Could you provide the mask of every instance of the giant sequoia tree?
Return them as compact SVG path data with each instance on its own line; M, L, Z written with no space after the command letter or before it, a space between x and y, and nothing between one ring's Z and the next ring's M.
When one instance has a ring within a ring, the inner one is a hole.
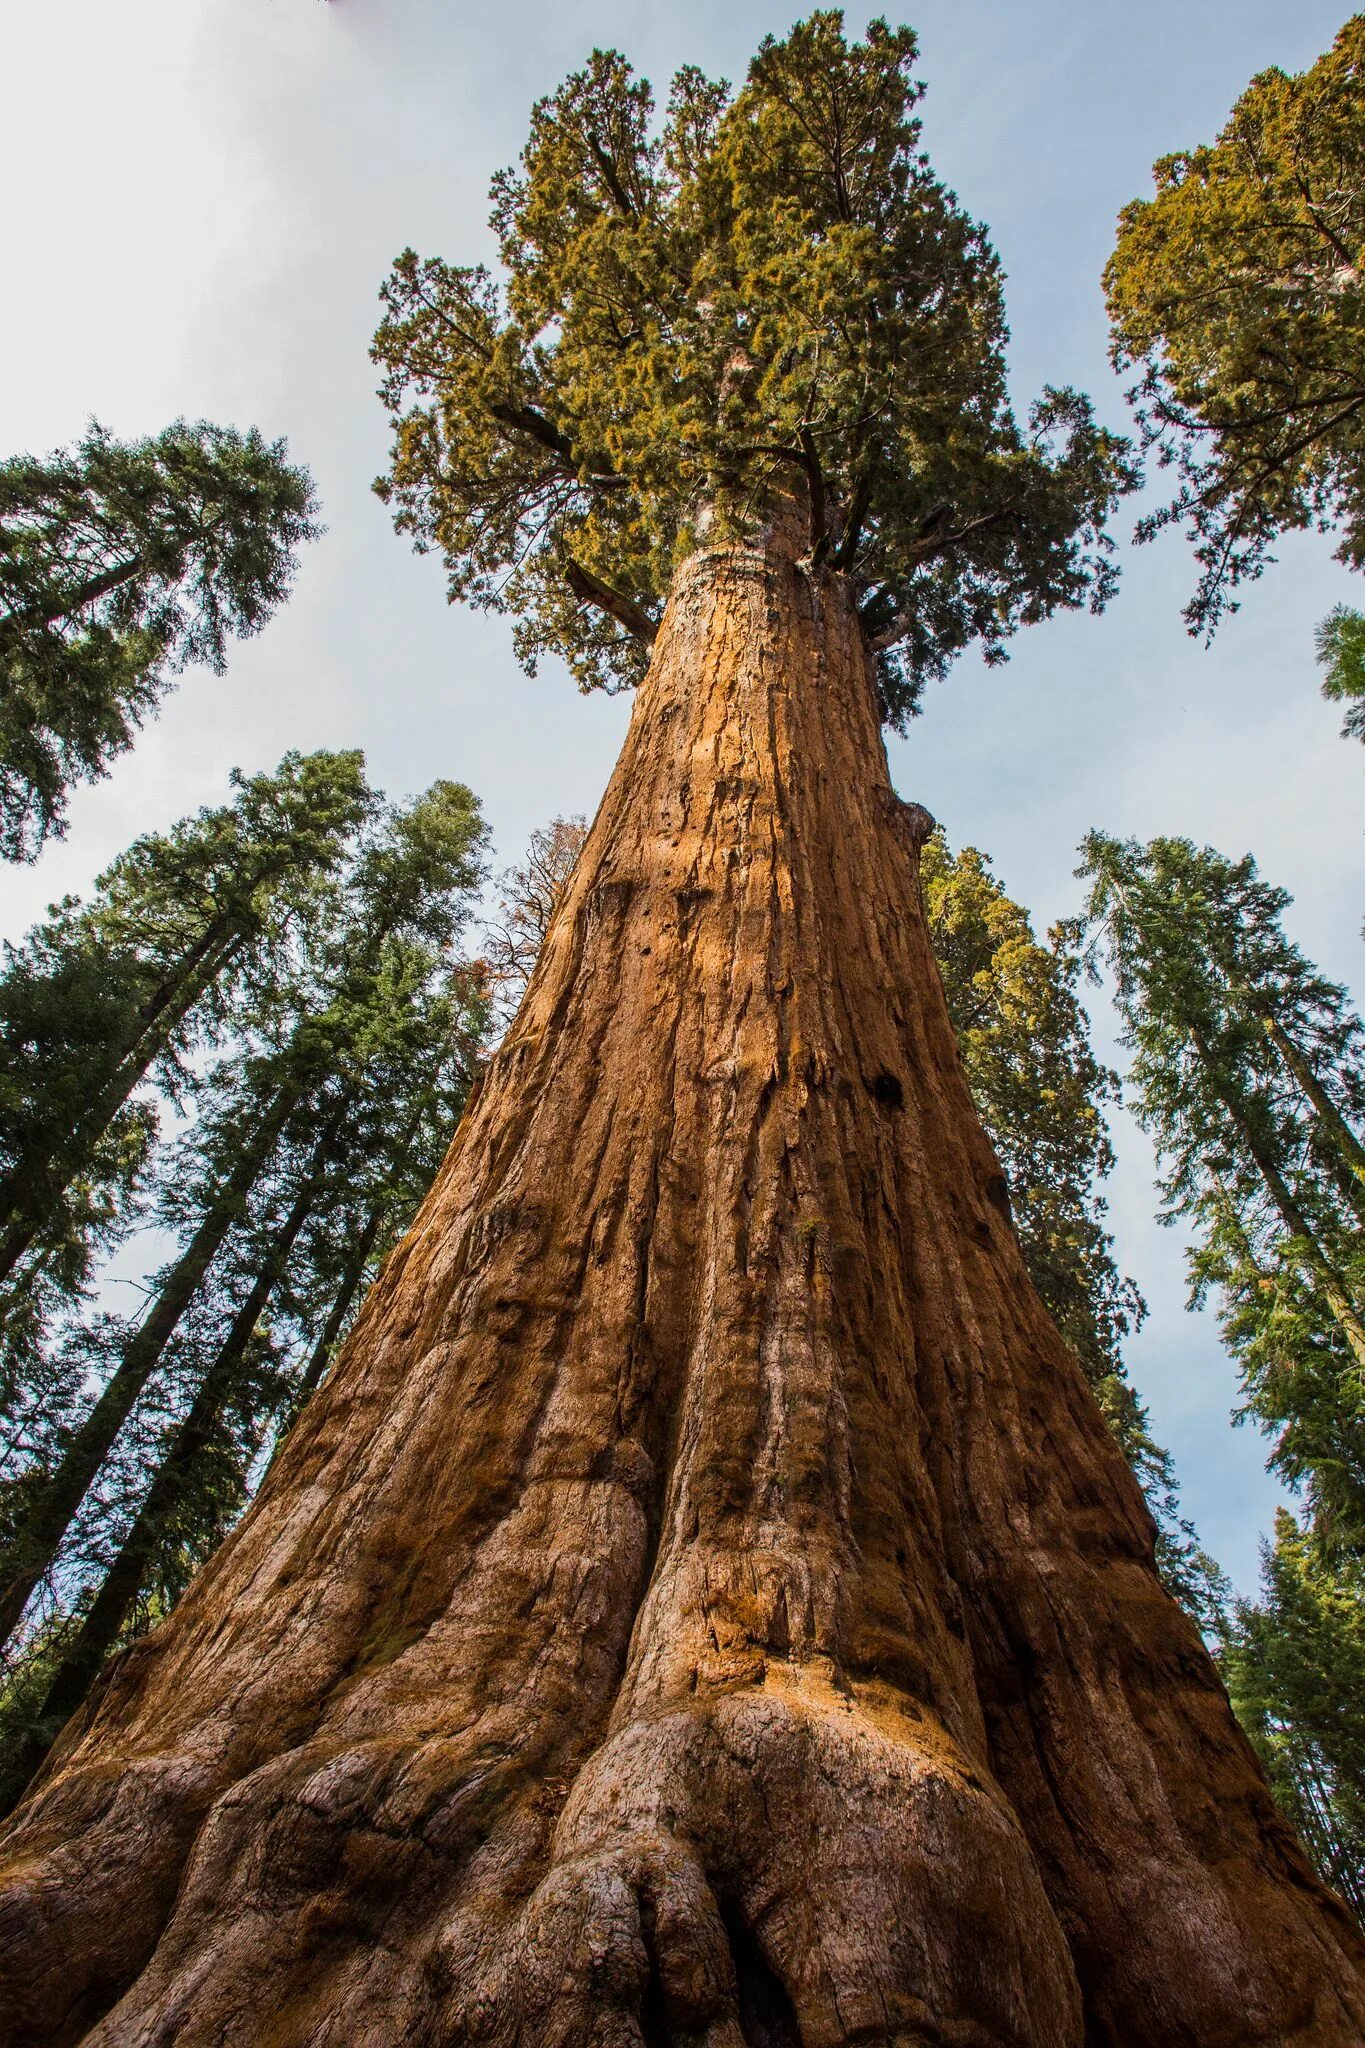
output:
M1193 1628L1156 1578L1151 1519L1088 1387L1026 1278L998 1165L970 1108L916 889L925 814L894 797L878 730L959 647L1107 590L1098 528L1126 472L1075 396L1052 393L1026 433L1007 410L996 262L920 155L909 35L876 27L856 46L824 15L764 50L736 96L684 72L657 139L646 89L606 55L537 109L521 172L496 187L507 282L405 260L381 340L399 420L399 518L446 553L456 594L517 606L524 648L565 651L586 680L643 679L628 739L524 1000L423 1209L249 1514L163 1627L129 1653L55 1751L10 1827L0 1908L5 2023L15 2041L739 2044L1348 2045L1365 2026L1360 1940L1280 1818Z

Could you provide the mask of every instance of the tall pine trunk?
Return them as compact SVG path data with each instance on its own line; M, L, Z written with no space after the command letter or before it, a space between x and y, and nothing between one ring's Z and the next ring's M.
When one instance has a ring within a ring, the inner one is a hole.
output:
M0 1177L0 1213L11 1219L0 1237L0 1282L7 1280L39 1234L51 1222L66 1189L88 1162L94 1146L163 1052L172 1035L241 948L247 935L246 917L239 913L234 921L218 918L189 948L184 959L158 985L138 1011L123 1045L110 1047L110 1075L72 1127L47 1133L45 1147L37 1140L7 1176Z
M205 1454L222 1429L225 1411L239 1388L253 1338L323 1186L327 1150L336 1138L335 1118L315 1147L313 1166L276 1233L266 1257L178 1427L173 1431L146 1493L86 1613L59 1658L33 1728L0 1773L0 1815L9 1811L42 1761L62 1725L80 1705L108 1655L130 1619L168 1517L182 1504Z
M370 1212L344 1263L342 1274L325 1321L295 1391L291 1394L288 1415L292 1418L313 1394L323 1378L359 1289L383 1219L383 1207L377 1202ZM286 1421L285 1428L292 1426L292 1421Z
M700 553L680 572L623 754L523 1005L414 1228L384 1270L334 1371L290 1437L256 1505L163 1628L127 1655L59 1746L9 1830L0 1903L0 2022L14 2042L472 2044L485 2048L898 2044L900 2048L1356 2048L1365 2031L1361 1940L1280 1819L1193 1628L1155 1578L1151 1519L1089 1391L1026 1280L1000 1176L963 1084L916 887L917 816L890 789L861 632L837 577L806 578L784 531L760 546Z
M239 1221L244 1202L261 1175L303 1090L293 1081L277 1091L234 1167L216 1190L193 1237L168 1272L144 1319L129 1336L119 1364L85 1418L71 1434L52 1469L31 1490L0 1561L0 1643L6 1642L19 1623L32 1593L55 1561L63 1541L85 1497L232 1227Z
M1311 1063L1292 1036L1275 1016L1262 1007L1260 1013L1263 1027L1339 1153L1345 1170L1344 1183L1347 1192L1359 1206L1365 1187L1365 1150L1352 1127L1318 1077Z

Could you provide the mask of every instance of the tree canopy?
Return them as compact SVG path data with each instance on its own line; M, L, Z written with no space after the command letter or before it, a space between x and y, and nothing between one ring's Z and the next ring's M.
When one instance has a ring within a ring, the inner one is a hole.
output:
M621 687L640 678L675 566L704 536L746 532L779 495L798 495L809 517L810 559L849 578L879 664L884 717L900 725L928 680L973 641L998 661L1013 630L1060 607L1105 603L1115 580L1103 523L1133 476L1125 442L1095 425L1088 402L1074 391L1046 388L1021 427L1007 398L1001 269L985 234L934 175L921 145L914 34L873 21L863 43L846 41L839 12L823 11L761 47L739 92L688 67L675 77L661 124L650 88L618 53L601 51L534 110L520 168L493 181L493 218L503 274L404 252L386 284L374 351L395 435L390 473L376 485L418 547L444 555L451 597L511 615L522 660L561 653L583 687Z
M32 859L49 835L62 833L69 785L101 775L183 668L195 662L223 672L228 639L256 633L288 594L298 547L320 531L308 472L289 464L284 441L268 443L258 433L181 420L153 438L121 443L95 422L74 450L0 462L0 853L10 859Z
M222 1036L249 990L257 1000L272 982L291 983L297 934L350 838L374 806L359 753L287 754L273 773L232 774L233 797L133 843L97 880L88 902L67 897L18 945L6 943L0 971L0 1279L8 1274L32 1243L65 1231L73 1196L78 1211L102 1181L97 1162L129 1170L135 1155L107 1137L135 1090L150 1075L174 1095L186 1074L186 1061Z
M1288 894L1261 880L1250 856L1235 861L1180 839L1154 839L1147 847L1093 833L1086 842L1083 872L1092 881L1086 912L1107 953L1133 1059L1130 1076L1138 1115L1160 1150L1168 1215L1189 1217L1197 1235L1192 1267L1197 1293L1215 1287L1222 1299L1225 1337L1243 1369L1248 1410L1275 1438L1274 1464L1309 1497L1320 1534L1365 1548L1365 1405L1360 1394L1365 1359L1365 1263L1360 1246L1365 1207L1365 1032L1344 991L1309 962L1282 929Z
M1263 1547L1262 1594L1258 1603L1243 1603L1220 1661L1234 1707L1262 1761L1278 1801L1296 1825L1323 1874L1361 1916L1365 1916L1365 1587L1359 1561L1326 1560L1292 1515L1277 1514L1274 1546Z
M1139 540L1181 524L1192 540L1201 575L1185 615L1192 631L1208 634L1235 604L1238 585L1260 575L1276 537L1287 531L1340 529L1339 559L1359 569L1365 558L1365 15L1353 15L1323 58L1299 76L1273 68L1252 79L1214 143L1172 152L1155 164L1156 196L1123 208L1116 247L1105 274L1115 363L1142 371L1136 391L1145 440L1176 473L1178 487L1170 502L1139 522Z

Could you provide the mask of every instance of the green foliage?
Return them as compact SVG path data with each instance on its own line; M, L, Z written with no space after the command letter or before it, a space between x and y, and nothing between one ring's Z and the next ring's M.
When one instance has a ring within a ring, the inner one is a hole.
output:
M1063 606L1102 605L1114 586L1103 522L1134 478L1124 443L1096 427L1083 397L1049 388L1019 427L1006 394L1000 269L984 234L934 176L920 145L914 35L873 22L863 43L846 42L838 12L823 12L763 45L738 93L690 68L677 74L661 126L650 89L617 53L600 51L534 110L520 168L493 181L493 216L504 276L404 253L386 284L374 353L395 434L391 470L377 487L417 546L444 555L451 597L516 617L516 646L529 667L546 651L561 653L584 688L637 681L676 565L703 537L750 532L780 497L800 497L810 524L810 560L849 578L880 665L884 717L900 726L925 683L975 640L996 660L1010 632Z
M464 785L443 781L406 807L372 805L344 866L292 922L285 966L242 987L222 1056L177 1075L193 1120L157 1162L153 1219L180 1247L149 1283L149 1309L139 1322L46 1328L40 1354L48 1379L32 1388L0 1492L0 1574L39 1574L42 1589L10 1651L15 1671L27 1670L28 1644L50 1613L64 1616L43 1692L3 1759L5 1797L14 1797L111 1650L167 1610L248 1499L272 1432L286 1427L338 1338L365 1279L411 1217L445 1151L476 1071L489 1019L485 971L456 953L484 872L485 827L476 800ZM121 1375L127 1387L91 1466L89 1426ZM59 1494L74 1503L58 1529L50 1505ZM163 1331L149 1353L147 1331Z
M372 805L359 753L287 755L273 774L233 775L233 799L137 841L99 879L88 903L65 898L18 947L6 944L0 982L0 1268L10 1274L24 1253L37 1258L51 1280L58 1246L69 1287L82 1285L91 1255L106 1247L139 1181L156 1123L130 1096L149 1077L174 1097L185 1081L185 1060L212 1045L247 1000L259 1002L273 982L290 983L296 932L328 885L328 872Z
M1164 1580L1210 1636L1221 1634L1227 1588L1218 1567L1202 1549L1191 1524L1181 1516L1172 1460L1151 1436L1147 1414L1127 1378L1121 1350L1124 1337L1140 1326L1147 1310L1133 1281L1117 1270L1099 1186L1114 1164L1104 1110L1118 1099L1118 1076L1095 1060L1077 991L1081 962L1060 932L1039 943L1026 911L1008 897L985 856L971 847L954 856L939 832L921 850L921 882L932 939L966 1076L979 1114L1006 1173L1013 1223L1034 1285L1084 1370L1111 1427L1143 1487L1158 1528L1158 1563Z
M1279 1804L1296 1826L1324 1878L1365 1919L1365 1581L1358 1561L1327 1560L1290 1514L1277 1515L1275 1548L1264 1548L1261 1602L1239 1606L1233 1630L1220 1659L1233 1705L1263 1763Z
M0 1668L0 1805L4 1805L4 1775L10 1758L23 1753L42 1724L43 1704L72 1632L72 1618L63 1610L55 1609L31 1632L19 1653Z
M95 423L74 450L0 462L0 853L11 859L33 859L46 837L64 831L66 793L74 781L100 776L186 664L203 663L222 673L228 637L255 634L288 593L298 545L319 533L308 473L287 463L285 444L204 423L177 422L154 438L121 444Z
M1324 671L1322 693L1326 700L1344 702L1347 707L1342 729L1342 737L1365 740L1365 614L1339 604L1318 625L1315 636L1317 661Z
M1171 153L1155 164L1156 197L1123 208L1116 248L1105 272L1115 363L1143 370L1136 391L1145 443L1177 470L1178 490L1168 505L1140 522L1139 540L1177 522L1187 529L1203 574L1185 615L1193 632L1211 633L1241 583L1260 575L1277 535L1302 528L1341 529L1338 558L1358 569L1365 561L1365 284L1360 263L1365 234L1365 15L1348 20L1329 53L1298 77L1273 68L1253 78L1214 144Z
M1146 1315L1138 1290L1116 1270L1097 1186L1114 1165L1104 1108L1118 1099L1117 1077L1093 1058L1086 1017L1076 995L1079 964L1061 945L1038 943L1026 911L1007 896L984 855L971 847L954 856L939 833L921 851L921 879L930 930L969 1087L1006 1173L1015 1228L1036 1284L1063 1334L1095 1385L1119 1369L1121 1341Z
M1242 1367L1246 1411L1276 1438L1272 1461L1291 1484L1306 1491L1320 1539L1359 1549L1365 1542L1365 1331L1365 1263L1361 1243L1365 1156L1357 1134L1365 1111L1365 1035L1344 990L1320 974L1282 931L1287 894L1261 881L1249 855L1238 862L1177 839L1120 842L1094 832L1085 842L1083 874L1092 882L1085 917L1107 953L1133 1059L1130 1075L1137 1114L1158 1145L1167 1218L1187 1217L1197 1237L1190 1265L1197 1298L1212 1287L1220 1296L1225 1339Z

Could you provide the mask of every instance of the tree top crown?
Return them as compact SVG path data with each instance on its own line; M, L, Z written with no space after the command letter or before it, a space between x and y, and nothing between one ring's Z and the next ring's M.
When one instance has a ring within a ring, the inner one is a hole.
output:
M1365 396L1360 369L1365 340L1365 15L1355 14L1341 28L1331 49L1299 75L1271 67L1250 80L1213 144L1172 152L1154 164L1155 195L1126 204L1105 276L1115 366L1140 372L1133 391L1144 441L1177 479L1172 499L1139 521L1140 541L1178 524L1191 537L1202 574L1184 615L1192 632L1210 636L1224 613L1237 610L1239 586L1260 576L1278 535L1297 530L1338 531L1337 558L1357 570L1365 567Z
M925 682L974 639L996 660L1010 631L1061 606L1104 603L1114 580L1102 527L1117 495L1133 481L1125 444L1095 426L1085 399L1048 388L1021 429L1006 396L1001 271L986 236L934 175L920 146L914 34L874 21L861 43L846 40L839 12L822 12L761 47L739 91L687 67L676 75L661 121L650 88L617 52L600 52L534 109L520 167L494 179L492 201L503 276L404 253L386 284L374 353L395 432L391 473L378 484L400 529L446 557L452 597L517 614L517 648L529 667L546 650L564 654L583 687L617 687L639 679L674 569L703 532L742 535L781 496L798 495L810 518L810 564L850 579L881 671L884 715L899 724Z

